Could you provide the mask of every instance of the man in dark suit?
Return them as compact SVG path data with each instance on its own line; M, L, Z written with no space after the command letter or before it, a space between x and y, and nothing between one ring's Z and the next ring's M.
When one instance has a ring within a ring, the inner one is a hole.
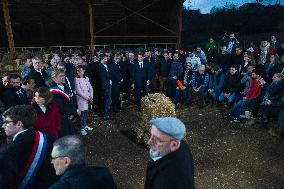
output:
M16 105L20 105L29 104L29 101L26 92L22 87L21 89L22 81L22 80L20 76L16 74L11 74L10 77L9 83L3 94L3 101L5 110L6 110L11 107Z
M32 106L26 105L19 105L9 108L3 115L5 119L3 126L6 135L12 139L12 143L3 148L0 153L0 188L11 189L21 188L38 189L46 189L56 180L56 176L51 164L50 163L50 155L52 148L52 139L47 134L37 131L32 131L36 117L36 113Z
M30 77L35 80L35 88L36 88L43 86L47 86L45 85L45 81L46 81L48 77L43 65L42 60L38 57L34 57L33 59L32 57L33 67L32 65L31 70L29 74Z
M149 79L149 70L148 65L146 61L143 61L144 58L142 53L139 53L137 57L138 59L138 61L134 63L133 81L132 88L134 88L134 91L135 99L138 111L141 111L141 90L143 90L145 96L146 95L147 95L150 82Z
M51 157L51 162L53 165L57 175L61 175L60 179L49 188L52 189L72 189L116 189L116 186L110 172L107 168L101 167L89 166L85 165L86 154L86 150L85 146L78 136L71 135L60 138L55 142L52 150Z
M121 69L119 63L121 60L121 58L119 54L115 54L114 59L114 60L110 65L109 70L111 78L112 84L112 91L111 89L112 97L112 103L114 112L118 112L119 108L120 108L119 99L121 87L121 83L123 82L122 74L121 73Z
M101 85L102 93L104 96L103 112L102 115L104 120L108 120L109 118L109 113L110 107L112 103L111 94L111 84L112 86L111 76L108 69L107 64L108 58L105 54L101 61L101 63L99 66L99 72Z
M127 107L130 103L131 89L131 87L133 78L134 66L135 58L134 60L134 55L131 51L128 55L128 60L123 64L125 64L124 69L125 67L124 76L124 84L126 87L126 96L125 94L126 105Z

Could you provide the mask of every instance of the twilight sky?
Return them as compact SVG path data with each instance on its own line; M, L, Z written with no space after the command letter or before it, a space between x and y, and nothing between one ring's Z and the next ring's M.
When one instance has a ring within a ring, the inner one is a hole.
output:
M254 3L257 1L255 0L186 0L186 1L184 4L187 8L189 5L190 9L200 9L201 11L201 13L209 13L211 9L213 6L220 7L225 6L227 1L228 5L233 4L239 6L245 3ZM264 4L273 4L277 1L275 0L263 0ZM282 0L281 1L282 6L284 3L284 1Z

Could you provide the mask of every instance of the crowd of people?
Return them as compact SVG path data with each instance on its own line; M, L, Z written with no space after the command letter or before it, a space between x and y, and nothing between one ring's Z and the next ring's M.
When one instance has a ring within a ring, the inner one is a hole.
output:
M224 117L233 122L238 122L242 119L252 119L261 125L259 129L268 129L268 124L271 119L277 120L279 126L269 130L269 134L282 138L284 131L284 85L283 81L284 67L284 42L279 43L275 36L271 36L271 41L263 38L258 46L252 42L247 48L242 48L232 32L219 47L212 37L204 47L199 45L194 49L182 49L174 50L157 48L119 51L113 53L108 51L97 51L93 57L87 57L83 55L55 53L51 55L48 61L44 62L40 56L29 56L24 59L24 65L20 73L4 74L2 78L0 100L0 112L5 119L1 120L9 141L15 143L18 133L29 130L31 138L35 137L44 144L45 140L50 141L58 139L54 144L52 152L52 161L55 169L56 165L55 160L59 157L69 157L65 160L66 168L76 160L71 160L74 154L69 155L70 151L64 148L69 145L77 145L82 149L81 141L72 135L76 134L87 135L92 129L88 116L91 110L100 113L103 120L109 120L111 115L123 110L133 103L138 111L142 111L141 104L141 97L150 93L162 93L169 97L175 104L177 109L183 106L196 106L201 109L208 105L217 106L226 106L230 108L229 114ZM172 120L175 124L184 127L182 123L166 118L161 118L166 121L157 120L150 122L155 127L151 131L152 136L148 143L152 147L150 154L154 162L158 162L170 153L179 151L185 152L182 140L185 130L180 131L182 136L176 137L177 133L162 127L170 125ZM85 170L87 175L92 175L88 168L78 167L68 173L73 176L79 170ZM161 138L166 133L167 147L164 152L158 150L164 142ZM191 154L185 165L192 174L193 168ZM106 169L97 169L104 175L104 179L113 180ZM9 124L17 125L18 130L11 133L6 132ZM165 188L152 183L147 180L145 188ZM194 188L193 175L185 185ZM33 118L24 113L24 109L36 113ZM171 186L167 181L163 180L168 177L164 175L157 183L164 182ZM80 121L77 127L74 123L78 116ZM52 150L47 143L43 150ZM148 173L147 178L153 177L153 173ZM54 188L63 188L58 183ZM17 174L19 183L23 182ZM26 118L35 121L30 123ZM182 158L177 154L175 158ZM158 133L159 137L153 135ZM29 159L27 154L25 160ZM48 139L49 135L53 139ZM179 150L181 146L183 150Z

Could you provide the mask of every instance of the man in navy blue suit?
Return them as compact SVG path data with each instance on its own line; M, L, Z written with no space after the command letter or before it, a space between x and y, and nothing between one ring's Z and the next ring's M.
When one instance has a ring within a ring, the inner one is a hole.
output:
M120 107L119 100L120 91L121 87L121 84L123 81L121 70L119 63L121 60L121 58L119 54L115 54L114 59L115 60L111 63L109 68L111 80L112 82L112 99L113 111L117 113Z
M104 120L108 120L109 118L109 110L112 103L111 94L111 87L112 83L111 78L109 71L107 67L107 63L108 59L106 55L105 54L101 61L101 63L99 66L99 72L101 85L102 93L104 96L103 112L103 118Z
M149 79L149 69L147 61L143 61L144 58L142 53L138 53L138 57L137 55L138 61L134 62L133 81L132 88L134 88L134 94L137 107L138 111L141 111L141 90L143 90L145 96L146 95L147 95L150 82Z

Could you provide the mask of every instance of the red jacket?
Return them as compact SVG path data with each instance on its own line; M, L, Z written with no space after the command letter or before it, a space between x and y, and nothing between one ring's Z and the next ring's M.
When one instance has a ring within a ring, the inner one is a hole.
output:
M59 135L61 128L61 115L59 111L57 102L55 101L50 105L48 106L46 111L44 114L43 112L39 106L36 106L37 115L34 127L32 128L35 130L45 132L52 136L55 140L56 139L60 136Z
M247 94L246 97L246 99L251 100L253 100L257 98L261 95L262 91L262 88L260 82L257 80L253 80L253 82L251 84L250 89Z

